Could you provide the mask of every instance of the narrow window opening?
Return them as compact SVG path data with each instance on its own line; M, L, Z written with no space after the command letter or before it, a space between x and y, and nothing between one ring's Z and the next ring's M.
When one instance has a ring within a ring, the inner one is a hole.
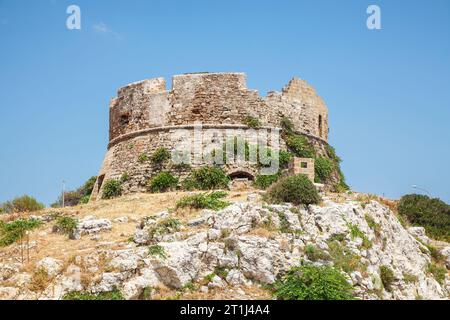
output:
M322 119L322 115L319 115L318 126L319 132L319 136L322 137L323 137L323 130Z
M97 193L99 193L101 189L105 176L106 175L102 175L98 177L97 189Z
M120 118L120 124L121 126L125 126L129 124L130 119L130 115L128 114L122 114Z

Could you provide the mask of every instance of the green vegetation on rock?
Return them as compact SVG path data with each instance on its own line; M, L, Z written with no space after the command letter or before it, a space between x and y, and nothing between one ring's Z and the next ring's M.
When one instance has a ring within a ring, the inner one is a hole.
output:
M205 209L220 210L230 205L230 203L226 201L222 200L227 194L224 192L214 192L210 193L198 194L182 197L176 204L176 208L185 208L187 207L195 209Z
M26 231L34 229L42 225L40 221L32 219L27 220L23 219L19 219L11 222L6 223L0 220L0 247L4 247L10 245L14 243L18 240L24 237Z
M450 205L437 198L433 198L423 195L412 194L410 195L406 195L401 198L397 208L400 215L407 219L412 225L424 227L428 236L438 240L450 241Z
M122 192L122 186L120 181L113 179L112 179L105 182L103 187L102 198L105 199L110 199L115 198L121 196Z
M150 191L155 193L158 192L165 192L172 189L176 188L177 185L179 181L179 179L168 172L160 172L152 178L151 178L149 182L148 187Z
M69 293L63 296L63 300L125 300L125 299L120 291L116 289L112 291L95 294L88 292L78 291Z
M297 175L280 179L269 188L266 195L266 201L274 203L280 203L287 202L292 203L296 205L302 204L306 205L319 203L321 200L317 190L311 181L304 175Z
M184 189L189 190L197 189L198 190L206 190L223 189L227 189L229 184L230 180L226 173L220 168L211 166L207 166L200 168L193 171L191 173L182 183Z
M307 264L305 265L291 268L283 278L275 283L274 288L274 294L277 299L286 300L354 300L353 287L347 281L346 277L338 270L329 266L316 266Z

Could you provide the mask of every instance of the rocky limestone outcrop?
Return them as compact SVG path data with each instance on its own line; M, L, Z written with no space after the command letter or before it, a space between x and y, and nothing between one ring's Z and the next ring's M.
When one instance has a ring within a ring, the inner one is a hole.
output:
M279 276L302 261L322 265L331 265L343 270L355 290L356 295L363 299L445 299L449 298L450 280L447 274L445 281L438 282L427 269L432 260L424 245L423 233L419 229L406 230L391 211L380 203L373 201L363 207L359 202L353 201L338 203L325 199L321 206L297 207L289 204L281 205L262 205L246 202L237 202L218 212L203 209L197 217L187 220L181 228L172 233L162 234L152 238L148 231L164 219L175 218L174 214L165 211L145 219L137 225L133 243L125 244L126 249L101 249L76 257L70 266L63 270L61 261L48 257L38 262L35 268L44 268L52 278L45 290L36 293L29 290L29 281L22 275L25 281L6 284L19 271L19 265L0 265L0 297L32 299L60 299L71 291L86 291L97 293L119 289L126 299L139 299L146 289L162 285L179 290L192 283L201 283L200 291L219 290L228 286L251 286L274 283ZM83 230L111 229L111 222L100 219L87 219L81 225ZM381 266L391 269L395 278L388 289L384 286L380 272ZM322 253L319 257L313 257L306 248L313 247ZM448 258L448 248L442 252Z

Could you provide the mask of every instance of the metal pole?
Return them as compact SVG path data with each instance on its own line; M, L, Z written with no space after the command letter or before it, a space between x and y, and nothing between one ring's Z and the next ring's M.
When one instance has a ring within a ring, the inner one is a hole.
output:
M26 231L27 239L27 259L29 263L30 260L30 252L29 235L30 232L28 231Z
M63 180L62 183L62 208L66 207L65 206L65 180Z

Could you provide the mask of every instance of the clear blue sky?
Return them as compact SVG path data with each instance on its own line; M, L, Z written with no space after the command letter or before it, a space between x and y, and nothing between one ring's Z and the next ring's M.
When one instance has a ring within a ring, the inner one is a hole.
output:
M299 76L313 85L325 100L330 110L330 141L344 160L343 167L349 183L355 190L397 197L414 191L410 186L416 184L429 190L432 194L450 202L450 130L450 1L376 1L353 0L343 1L229 1L184 1L14 0L0 0L0 202L24 194L29 194L48 204L57 198L63 178L67 181L68 188L76 188L99 170L108 142L108 104L119 86L141 79L197 71L242 71L248 73L248 86L264 94L268 91L281 89L292 76ZM369 31L366 27L366 9L370 3L380 5L382 12L382 31ZM71 4L79 5L82 12L82 31L66 30L66 7Z

